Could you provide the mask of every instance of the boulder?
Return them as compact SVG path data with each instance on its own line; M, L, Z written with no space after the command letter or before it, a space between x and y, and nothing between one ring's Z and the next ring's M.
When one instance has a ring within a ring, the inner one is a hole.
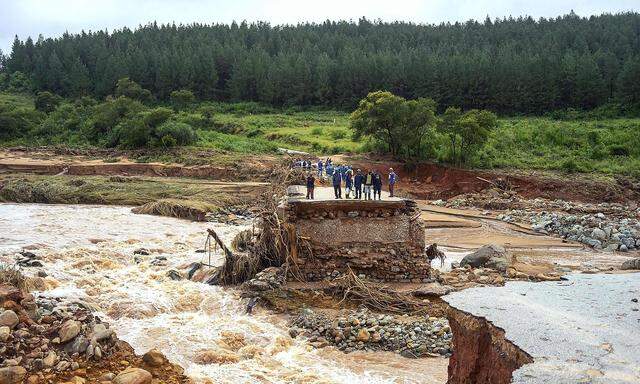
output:
M429 283L421 285L414 291L412 293L413 296L421 298L424 297L437 297L445 295L451 292L454 289L448 285L443 285L435 282L433 283Z
M501 271L505 271L510 264L509 255L503 247L495 244L489 244L482 247L468 255L465 256L460 263L461 267L468 265L474 268L483 267L495 269Z
M5 310L7 311L3 311L0 315L0 326L4 326L8 327L12 329L19 323L19 319L15 312L11 310Z
M0 368L0 384L17 384L22 383L27 372L25 368L18 366L8 366L10 367Z
M147 371L143 369L137 368L128 368L118 374L113 380L113 384L147 384L151 383L152 379L152 375Z
M65 343L71 340L76 337L79 333L81 329L81 325L78 321L72 320L68 320L63 324L59 330L60 343Z
M624 262L623 263L621 267L622 270L640 270L640 258L635 258L637 259L631 259Z
M157 367L162 366L165 362L166 360L163 354L157 350L153 349L143 355L143 361L147 364L152 367Z

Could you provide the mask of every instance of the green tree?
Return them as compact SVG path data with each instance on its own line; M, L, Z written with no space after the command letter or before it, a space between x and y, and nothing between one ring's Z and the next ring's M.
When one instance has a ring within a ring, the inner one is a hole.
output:
M126 77L119 79L116 83L115 92L115 96L118 97L122 96L137 100L144 102L149 101L152 97L150 91L144 89L137 83L133 81L130 78Z
M357 136L370 136L386 144L390 153L394 156L398 155L401 149L403 130L403 125L406 118L407 111L404 99L389 92L383 91L377 91L368 94L365 98L360 101L357 108L350 116L351 127L353 128Z
M640 110L640 56L636 56L634 57L629 57L625 62L618 78L618 99L624 104L636 109Z

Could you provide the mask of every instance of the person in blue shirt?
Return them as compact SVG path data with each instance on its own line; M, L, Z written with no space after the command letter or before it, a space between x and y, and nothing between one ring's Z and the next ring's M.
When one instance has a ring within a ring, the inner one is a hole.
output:
M341 190L341 186L342 178L340 173L338 172L334 172L332 177L332 181L334 189L335 198L337 199L341 199L342 197Z
M332 167L331 163L327 163L326 168L326 174L329 178L330 177L333 175L334 171L333 166Z
M364 181L364 176L361 171L362 170L358 169L355 176L354 177L354 182L355 198L357 199L361 199L362 197L362 188Z
M323 170L323 163L321 159L319 159L317 165L317 174L319 178L322 178Z
M394 172L393 168L390 168L389 171L389 177L388 175L389 181L389 187L390 197L394 197L394 188L397 181L397 176Z

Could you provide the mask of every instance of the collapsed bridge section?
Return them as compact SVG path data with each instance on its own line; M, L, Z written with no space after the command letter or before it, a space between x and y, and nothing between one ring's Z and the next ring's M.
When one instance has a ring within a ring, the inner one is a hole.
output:
M309 200L302 194L303 188L299 186L293 186L289 188L287 196L279 208L279 214L287 227L291 240L300 242L291 256L292 270L308 281L320 280L329 276L345 273L350 269L355 273L378 281L421 282L428 281L430 274L430 263L425 254L425 234L419 208L413 200L384 196L382 200L334 199L330 188L316 188L316 200Z

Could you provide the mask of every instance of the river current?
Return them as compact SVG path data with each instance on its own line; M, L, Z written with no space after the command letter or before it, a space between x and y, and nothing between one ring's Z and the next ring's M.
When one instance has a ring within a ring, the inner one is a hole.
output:
M206 227L214 228L228 244L234 235L247 227L212 223L198 223L163 217L133 214L128 207L73 205L0 204L0 263L14 264L16 251L29 250L42 257L46 274L45 289L35 294L81 300L96 308L97 313L113 326L119 337L132 345L139 354L156 347L172 361L184 367L188 375L198 382L234 383L445 383L447 359L407 359L393 353L369 352L343 353L333 348L313 349L303 340L289 338L285 317L260 309L249 315L244 312L244 304L235 289L207 285L184 280L174 281L167 277L167 272L202 260L203 254L195 251L203 247ZM235 359L225 360L225 347L242 345ZM141 248L149 250L151 254L134 257L134 251ZM220 263L222 259L219 254L212 262ZM24 268L25 274L31 274L30 268Z

